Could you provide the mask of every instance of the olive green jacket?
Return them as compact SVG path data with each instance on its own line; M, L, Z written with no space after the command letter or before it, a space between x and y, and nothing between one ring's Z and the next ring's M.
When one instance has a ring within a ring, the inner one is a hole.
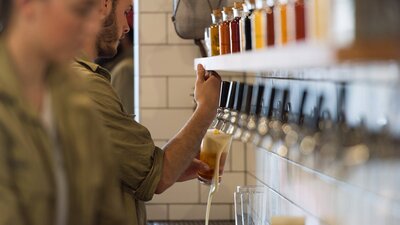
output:
M40 116L34 113L22 97L21 88L17 82L15 73L3 43L0 39L0 204L0 225L54 225L55 215L56 190L54 175L54 145L41 122ZM122 201L117 182L115 178L117 172L114 161L110 155L110 146L104 137L101 126L98 126L97 114L93 110L91 100L78 88L80 81L75 82L70 73L58 68L50 68L46 80L52 99L52 110L60 148L62 152L67 176L69 204L68 225L95 225L102 224L106 225L125 224Z
M87 83L89 94L92 99L96 104L96 108L102 114L103 122L107 129L109 137L113 145L113 151L119 160L120 175L123 185L125 203L127 215L130 219L129 224L136 225L142 225L146 224L146 215L144 201L151 200L161 177L162 169L163 153L161 149L155 146L150 134L146 128L138 123L129 115L125 112L121 102L110 83L111 76L107 70L94 63L79 59L74 64L74 68L83 76Z

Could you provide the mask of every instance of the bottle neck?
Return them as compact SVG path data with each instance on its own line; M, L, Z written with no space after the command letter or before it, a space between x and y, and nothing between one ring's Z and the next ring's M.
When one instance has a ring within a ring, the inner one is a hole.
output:
M233 14L231 13L229 13L223 12L223 21L231 21L233 18Z
M265 0L257 0L255 5L255 9L265 9L267 6L267 1Z
M243 10L241 9L233 9L233 12L234 18L241 17L243 16Z
M215 16L217 15L212 14L212 23L215 24L219 24L221 21L221 17L219 16Z

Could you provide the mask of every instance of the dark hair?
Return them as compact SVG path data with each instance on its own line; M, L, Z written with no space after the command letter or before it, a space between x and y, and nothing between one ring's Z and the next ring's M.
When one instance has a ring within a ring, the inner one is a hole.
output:
M0 33L3 32L8 24L9 19L12 5L12 0L0 0Z

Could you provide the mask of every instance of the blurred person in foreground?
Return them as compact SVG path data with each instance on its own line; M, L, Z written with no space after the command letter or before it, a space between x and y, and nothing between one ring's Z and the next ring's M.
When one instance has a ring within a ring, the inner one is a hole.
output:
M93 36L100 28L99 17L104 17L110 10L110 0L0 0L0 176L0 225L100 225L125 224L122 201L116 179L116 166L110 155L110 145L104 137L105 131L98 124L97 113L93 109L92 103L80 86L81 80L71 74L68 65L86 41L86 36Z
M132 9L132 0L114 0L114 7L110 14L103 22L103 26L98 36L92 43L88 43L85 48L85 55L76 60L75 67L88 82L89 94L97 105L96 109L102 114L103 122L108 131L109 137L114 147L113 151L119 160L120 176L123 186L124 201L130 224L146 225L146 215L144 201L150 201L154 194L158 194L163 192L177 181L184 181L197 177L197 171L200 167L204 169L209 169L206 165L195 159L199 152L201 141L216 114L218 103L220 80L219 75L213 72L206 72L202 66L197 67L197 79L195 85L195 98L197 107L192 116L182 128L162 149L155 146L149 131L145 127L133 120L131 116L127 114L120 100L110 84L110 73L105 69L97 64L93 63L97 57L111 57L116 54L118 43L129 30L126 16Z

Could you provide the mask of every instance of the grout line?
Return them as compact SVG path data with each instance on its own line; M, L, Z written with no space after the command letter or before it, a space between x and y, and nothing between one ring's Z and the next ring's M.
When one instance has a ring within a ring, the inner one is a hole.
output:
M167 204L167 220L170 220L170 204Z
M169 96L170 98L169 93L169 77L166 77L166 94L165 92L166 96L166 106L169 110L170 108L170 101Z
M172 14L174 13L171 11L143 11L139 12L140 15L145 14L165 14L163 13Z
M168 107L170 108L166 107L141 107L141 110L172 110L170 111L175 110L188 110L192 111L192 107Z
M141 43L140 45L141 47L146 46L162 46L169 47L167 46L173 47L182 46L193 47L197 47L193 44L189 43Z
M169 13L165 13L165 18L166 16L165 23L165 29L166 33L165 31L166 38L165 36L166 44L170 45L168 44L170 44L169 41L169 31L168 27L169 29L169 25L168 23L169 19L168 17Z

